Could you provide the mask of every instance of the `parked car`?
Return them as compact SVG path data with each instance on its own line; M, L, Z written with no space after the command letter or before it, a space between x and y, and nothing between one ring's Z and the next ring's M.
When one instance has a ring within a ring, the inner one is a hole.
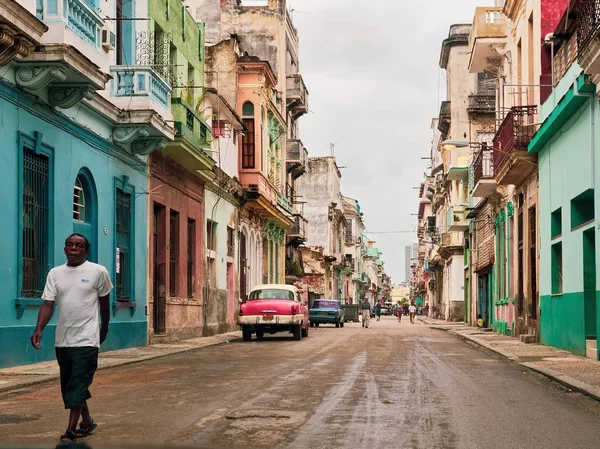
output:
M340 301L332 299L318 299L320 300L315 300L312 306L309 310L309 321L311 327L317 327L321 324L333 324L337 327L344 327L345 317L345 310L343 309Z
M309 320L307 304L303 301L297 288L291 285L279 284L267 284L254 287L249 294L248 301L240 306L238 322L241 328L244 341L250 341L254 333L259 340L263 339L265 333L274 334L278 332L292 332L294 340L300 340L304 337L308 337Z

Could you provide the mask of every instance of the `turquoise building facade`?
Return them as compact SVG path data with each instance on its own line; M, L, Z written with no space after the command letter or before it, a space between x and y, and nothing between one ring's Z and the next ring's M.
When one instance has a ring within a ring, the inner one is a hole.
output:
M66 237L73 232L82 232L92 243L89 259L107 267L113 282L120 289L111 293L112 312L109 336L102 349L106 350L137 346L146 344L147 327L145 313L146 287L147 197L139 194L145 191L147 184L145 163L61 114L7 83L1 82L0 87L0 108L2 119L0 123L0 160L4 168L0 183L1 204L5 220L0 240L0 252L3 260L0 269L0 339L0 367L32 363L54 358L55 315L44 332L41 352L34 350L28 340L36 324L46 274L51 267L65 263L63 248ZM117 260L117 248L119 243L126 253Z
M538 153L539 175L539 185L540 279L540 343L565 349L577 354L597 357L597 351L590 352L600 331L600 298L598 294L599 273L598 268L597 219L600 215L600 204L596 195L597 180L600 173L598 150L600 142L598 103L595 85L591 83L578 64L573 63L542 108L541 113L542 125L530 143L528 149L530 153Z

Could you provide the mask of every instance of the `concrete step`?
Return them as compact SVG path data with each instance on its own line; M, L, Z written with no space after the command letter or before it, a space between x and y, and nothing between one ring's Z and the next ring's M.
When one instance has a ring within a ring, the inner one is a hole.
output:
M597 357L597 340L593 339L590 339L586 340L586 357L594 360L598 360Z
M531 334L521 334L520 336L519 334L519 339L521 342L529 344L538 342L537 341L536 336Z

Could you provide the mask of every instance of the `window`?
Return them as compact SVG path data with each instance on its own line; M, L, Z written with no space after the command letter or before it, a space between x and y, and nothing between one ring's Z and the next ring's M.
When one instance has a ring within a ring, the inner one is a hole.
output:
M196 228L196 221L188 218L187 235L187 259L188 257L187 265L187 294L188 298L192 298L194 294L195 290L195 256L196 250L195 246L196 238L195 240Z
M245 102L242 108L243 122L246 128L246 132L242 137L242 169L255 169L255 130L254 105L250 102Z
M82 181L80 176L77 176L74 188L73 197L73 219L77 221L84 222L86 221L85 212L85 196Z
M227 254L230 258L234 256L235 247L234 238L234 229L230 227L227 227Z
M217 249L216 235L217 229L217 223L211 220L207 220L207 241L206 246L208 250L212 251L216 251Z
M587 224L594 220L594 189L589 189L571 200L571 229Z
M49 237L50 215L49 211L50 163L49 157L43 154L39 154L28 148L24 148L23 157L22 213L23 226L22 235L22 282L20 296L24 298L37 298L41 297L48 271L50 242Z
M169 288L170 296L176 296L177 294L178 267L179 251L179 213L171 209L170 214L169 248L169 261L170 265L169 284Z
M551 248L551 265L552 275L551 279L552 285L552 289L551 293L554 295L562 294L563 290L563 276L562 253L562 242L554 244Z
M551 215L551 238L559 237L562 233L562 217L561 213L563 209L559 208L552 212Z
M116 283L115 287L117 300L128 300L131 296L131 282L132 276L131 271L133 267L131 249L132 213L132 195L117 187L116 194Z

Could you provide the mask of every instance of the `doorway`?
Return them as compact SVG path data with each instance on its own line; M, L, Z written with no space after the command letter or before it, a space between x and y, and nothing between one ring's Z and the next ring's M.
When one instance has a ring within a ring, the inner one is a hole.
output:
M583 281L584 285L584 315L586 340L596 340L597 336L597 324L596 285L596 268L595 245L595 229L591 228L583 232L583 269L584 277Z
M489 273L487 273L478 275L478 297L477 314L482 316L484 323L484 327L489 327L490 323L489 322Z
M240 267L239 271L240 275L240 297L244 303L247 301L247 269L248 271L247 262L247 240L246 235L242 231L240 239Z
M166 208L158 204L154 204L153 215L153 228L152 249L153 271L153 326L154 334L162 334L166 333L166 274L165 251L165 218Z

